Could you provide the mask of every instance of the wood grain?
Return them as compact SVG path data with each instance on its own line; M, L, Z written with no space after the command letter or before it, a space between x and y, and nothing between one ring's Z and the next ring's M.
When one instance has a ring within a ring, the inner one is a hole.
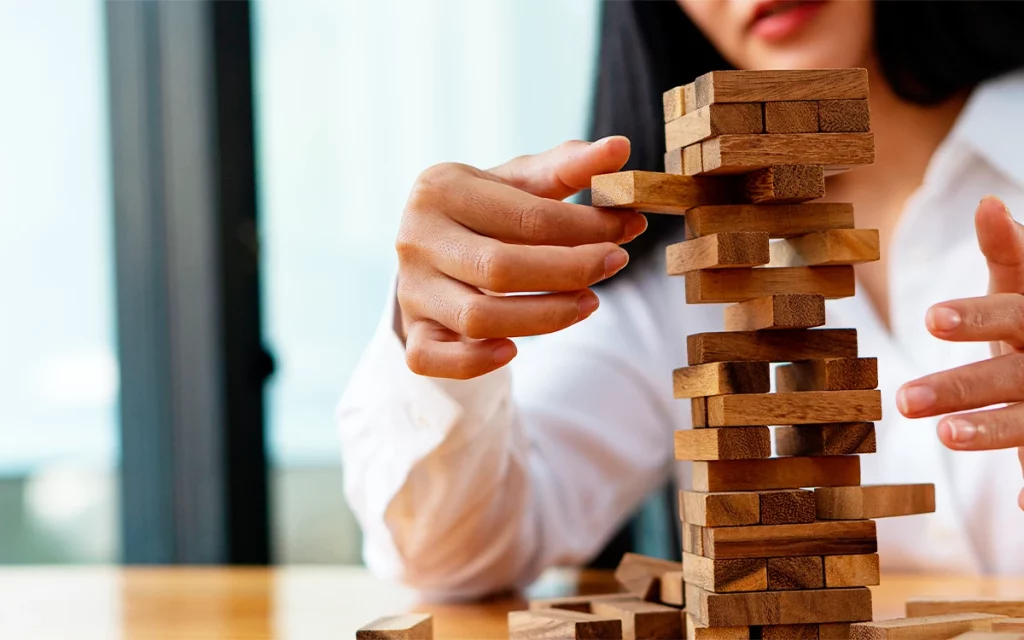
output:
M797 624L870 620L872 615L870 591L866 588L812 590L719 594L709 592L692 585L687 585L687 611L693 614L698 621L710 626L724 626Z
M707 427L707 406L705 397L691 398L691 425L695 428Z
M842 423L783 426L775 428L775 451L778 456L831 456L874 453L876 449L876 439L874 423L869 422L858 422L854 423Z
M992 632L1024 632L1024 618L997 618L992 620Z
M777 165L754 171L744 176L742 182L745 193L744 200L755 204L778 203L798 203L822 197L825 193L825 180L823 167L802 165Z
M622 638L622 624L620 620L596 615L564 610L551 609L531 611L513 611L508 613L509 640L585 639L602 640L607 639L618 640Z
M604 617L621 619L622 640L676 640L682 636L683 631L681 611L678 609L651 602L603 601L594 603L594 614Z
M814 133L810 134L736 134L722 135L702 142L702 176L740 174L775 165L823 165L827 171L874 163L874 142L872 133Z
M768 589L768 582L765 559L714 559L687 553L683 553L683 571L685 583L698 585L703 589L719 593L753 591L764 591Z
M672 244L666 247L667 275L682 275L689 272L703 269L744 268L767 264L769 259L769 241L768 234L763 232L723 232Z
M929 640L939 638L953 638L960 634L972 631L991 631L993 621L999 617L981 613L962 613L958 614L940 615L858 623L850 625L850 640Z
M692 466L692 482L694 491L709 492L753 491L810 487L841 486L859 485L860 481L859 456L832 456L828 457L789 458L774 458L763 460L694 462Z
M760 104L749 104L736 103L705 106L668 122L665 126L665 137L666 149L673 149L688 146L722 134L759 134L763 132L762 108ZM817 116L815 113L815 128Z
M711 558L771 558L803 556L843 555L873 553L877 551L876 527L873 520L836 522L817 522L802 524L743 526L735 527L705 528L701 530L703 551L701 555Z
M759 498L760 523L765 525L776 524L796 524L813 522L815 518L815 497L812 491L794 489L790 490L765 491L758 494Z
M740 460L769 458L771 454L771 432L767 426L752 426L723 429L705 428L675 431L674 448L676 460Z
M727 231L762 231L768 233L770 238L792 237L827 229L849 229L854 227L854 211L851 203L821 203L815 202L800 204L769 204L757 205L743 204L694 207L686 212L685 227L686 238L691 238Z
M433 640L433 625L432 616L425 614L412 614L381 617L356 631L356 640Z
M592 614L592 603L600 601L640 601L635 595L627 593L613 593L609 594L601 594L569 596L554 598L543 598L529 600L529 610L560 609Z
M680 607L685 606L685 596L683 572L680 568L680 570L667 572L663 573L660 578L660 602L668 605Z
M877 518L918 514L935 512L935 489L933 484L908 484L906 485L874 485L839 487L824 487L815 490L817 517L822 520L854 520L864 518Z
M776 390L781 393L804 391L869 390L878 387L877 358L829 358L825 359L799 362L779 367L775 371Z
M751 630L749 626L727 627L709 627L700 622L696 617L689 613L685 613L685 618L686 634L685 638L688 640L751 640Z
M694 83L696 106L700 107L712 104L731 102L759 102L848 99L866 99L868 95L868 77L866 69L844 69L787 70L740 70L712 71L697 78Z
M725 204L731 201L729 185L727 181L715 180L645 171L625 171L594 176L591 181L592 204L597 207L626 208L649 212L680 214L695 206L710 204Z
M664 122L668 123L682 116L686 113L685 103L684 86L679 86L668 90L663 93L663 100Z
M811 555L809 556L800 556L769 558L767 562L768 589L774 591L782 591L804 589L819 589L825 587L824 578L823 561L821 556Z
M689 176L696 176L703 172L703 158L702 145L699 143L684 148L682 152L682 166L683 174Z
M823 296L814 294L779 294L754 299L732 305L724 310L725 331L749 331L811 328L825 325L825 304Z
M706 527L752 525L760 523L760 501L757 493L747 492L726 492L712 493L683 490L679 491L679 506L680 516L684 522Z
M703 544L703 528L699 526L683 522L681 526L682 532L682 548L683 552L699 555L704 555Z
M680 570L679 563L634 553L625 553L619 563L615 572L615 579L625 590L643 600L652 601L659 601L660 577L663 573Z
M678 399L735 393L764 393L770 391L770 362L761 362L742 361L738 362L716 362L675 369L673 373L673 396Z
M689 365L695 365L713 362L748 361L789 362L796 360L808 360L835 357L857 357L857 335L855 329L816 329L812 330L783 330L767 332L714 332L693 334L687 337L687 349Z
M850 636L850 623L826 623L818 625L818 634L819 640L849 640Z
M818 633L819 625L815 624L798 624L796 625L772 625L760 627L760 636L761 640L818 640Z
M1011 617L1024 617L1024 599L994 599L972 598L919 598L913 597L906 600L905 609L907 617L918 617L959 613L979 613L1001 615Z
M773 242L770 249L771 258L770 267L788 267L834 265L849 265L875 261L880 259L879 238L878 231L874 229L833 229Z
M851 391L813 391L794 393L752 394L740 394L708 397L708 427L720 427L754 425L774 425L807 424L854 421L875 421L881 419L881 393L876 390L855 390Z
M764 133L817 133L819 124L818 102L813 100L805 101L771 102L764 103Z
M818 127L821 132L837 133L844 132L867 132L870 128L870 113L868 99L855 99L853 100L823 100L818 103Z
M741 302L765 296L783 294L819 294L830 300L855 296L855 280L853 266L831 266L825 267L770 268L746 269L723 269L698 271L685 274L686 302L692 304Z
M880 584L879 557L877 553L871 554L824 556L825 586L830 588L864 586L872 586Z
M973 631L961 634L955 637L955 640L1024 640L1024 633L1010 632L995 632Z

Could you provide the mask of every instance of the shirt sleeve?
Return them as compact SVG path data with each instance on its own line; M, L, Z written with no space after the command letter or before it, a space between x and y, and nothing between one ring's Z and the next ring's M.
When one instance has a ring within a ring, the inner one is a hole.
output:
M510 366L475 379L461 381L420 377L407 370L402 346L393 329L393 305L386 312L339 405L337 419L341 433L346 497L363 528L365 561L376 573L405 582L433 600L472 597L528 583L548 566L583 563L595 554L645 497L665 479L671 457L668 435L690 417L671 396L671 369L683 352L665 346L665 293L652 269L616 279L600 291L601 307L587 320L556 334L521 340L519 354Z

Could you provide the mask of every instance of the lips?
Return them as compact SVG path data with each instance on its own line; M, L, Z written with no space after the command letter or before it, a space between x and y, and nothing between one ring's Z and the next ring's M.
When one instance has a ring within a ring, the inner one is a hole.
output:
M807 24L820 8L826 4L825 0L765 0L754 5L747 29L753 34L770 41L781 40L794 34Z

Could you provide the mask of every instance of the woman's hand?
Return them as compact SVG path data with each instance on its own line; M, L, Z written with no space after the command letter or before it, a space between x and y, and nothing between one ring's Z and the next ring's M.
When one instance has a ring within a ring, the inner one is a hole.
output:
M905 384L897 393L897 402L901 412L910 419L977 409L996 404L1010 403L1005 407L946 416L938 424L938 437L949 448L959 450L1003 449L1016 447L1024 472L1024 294L1024 227L1013 220L1004 204L994 197L985 197L977 208L975 222L979 245L987 260L990 274L989 296L942 302L930 308L925 319L928 329L935 337L952 341L991 341L993 358L930 375ZM1017 500L1024 510L1024 489Z
M516 355L516 346L508 338L556 332L590 316L598 306L598 297L587 288L624 268L629 256L618 244L627 242L646 230L646 219L637 212L594 208L561 201L588 186L593 175L618 171L629 157L630 145L625 137L611 137L592 144L573 140L540 155L520 157L487 172L461 164L440 164L424 171L414 185L402 219L396 244L399 260L398 298L408 366L417 374L463 379L479 376L505 365Z

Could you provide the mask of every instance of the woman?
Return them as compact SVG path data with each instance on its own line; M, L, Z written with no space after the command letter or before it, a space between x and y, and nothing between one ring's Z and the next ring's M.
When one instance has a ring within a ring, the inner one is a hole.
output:
M628 168L661 170L663 148L660 94L714 68L868 67L877 163L828 179L828 199L855 203L858 227L880 229L882 261L857 267L859 296L829 303L829 325L858 327L862 354L878 357L886 418L878 424L878 453L862 457L864 483L935 482L937 514L879 521L880 554L885 568L1024 573L1024 515L1017 507L1024 456L1024 404L976 412L992 404L1024 400L1024 242L1024 232L1001 202L1024 211L1024 73L1024 49L1018 46L1024 15L1019 3L764 2L682 0L678 2L606 2L593 127L597 143L574 142L485 171L461 165L440 165L424 172L413 189L400 229L397 304L389 309L339 408L348 497L364 528L369 566L437 597L467 597L526 583L547 566L587 562L647 495L674 472L685 483L685 468L671 463L670 433L689 426L689 403L671 399L671 369L685 364L685 335L722 329L721 307L684 304L683 280L663 275L663 246L683 238L678 218L643 216L560 202L588 185L592 175ZM521 354L509 337L554 334L521 342ZM512 297L489 293L550 293Z

